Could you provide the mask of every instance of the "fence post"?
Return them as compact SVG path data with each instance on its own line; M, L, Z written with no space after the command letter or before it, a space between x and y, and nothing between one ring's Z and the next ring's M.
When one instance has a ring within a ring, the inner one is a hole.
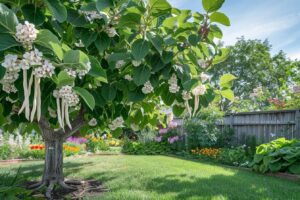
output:
M300 136L300 110L296 110L295 119L295 134L296 138L298 138L299 140Z
M233 114L231 114L230 117L230 128L233 129Z

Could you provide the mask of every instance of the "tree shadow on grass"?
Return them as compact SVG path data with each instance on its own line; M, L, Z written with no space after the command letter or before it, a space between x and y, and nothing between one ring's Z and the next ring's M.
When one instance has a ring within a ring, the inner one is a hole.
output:
M266 177L261 176L260 178L251 178L251 176L244 174L247 172L238 172L233 175L213 175L209 177L198 177L182 174L167 175L163 177L155 178L146 182L146 189L152 191L163 194L166 193L171 193L176 200L193 199L212 199L216 198L225 199L236 199L238 200L247 199L300 199L300 193L298 191L300 184L296 183L292 183L294 187L283 187L285 180L281 184L274 178L267 177L271 180L266 180Z

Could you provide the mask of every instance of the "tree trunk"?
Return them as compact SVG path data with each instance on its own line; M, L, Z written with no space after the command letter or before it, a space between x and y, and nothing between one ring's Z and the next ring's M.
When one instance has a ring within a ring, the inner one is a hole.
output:
M45 164L44 169L43 176L42 180L48 185L52 182L57 183L64 181L63 170L63 141L57 139L53 141L45 141Z

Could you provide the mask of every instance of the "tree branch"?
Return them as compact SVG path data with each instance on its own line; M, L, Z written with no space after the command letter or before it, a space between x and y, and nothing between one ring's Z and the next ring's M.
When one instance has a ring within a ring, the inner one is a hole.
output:
M85 124L84 117L84 109L82 106L81 109L79 113L79 114L76 119L74 119L71 123L72 129L71 129L68 127L66 127L65 131L61 130L57 132L61 135L63 135L64 138L66 138L72 135L77 131Z

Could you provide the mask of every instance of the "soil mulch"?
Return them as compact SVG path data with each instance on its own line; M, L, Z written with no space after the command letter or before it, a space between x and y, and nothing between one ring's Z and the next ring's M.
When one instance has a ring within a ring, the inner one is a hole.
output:
M59 186L53 190L51 200L62 200L66 199L79 200L83 199L83 197L93 196L97 196L98 197L102 195L103 195L103 193L108 191L108 189L104 188L102 182L95 180L77 181L79 180L66 180L65 183L69 186L76 188L77 189L72 190L63 188ZM43 190L44 189L37 191L33 192L32 196L35 198L40 199L47 199L44 194L45 194L45 189ZM33 184L38 183L33 181L29 181L24 184L25 187L28 187Z

